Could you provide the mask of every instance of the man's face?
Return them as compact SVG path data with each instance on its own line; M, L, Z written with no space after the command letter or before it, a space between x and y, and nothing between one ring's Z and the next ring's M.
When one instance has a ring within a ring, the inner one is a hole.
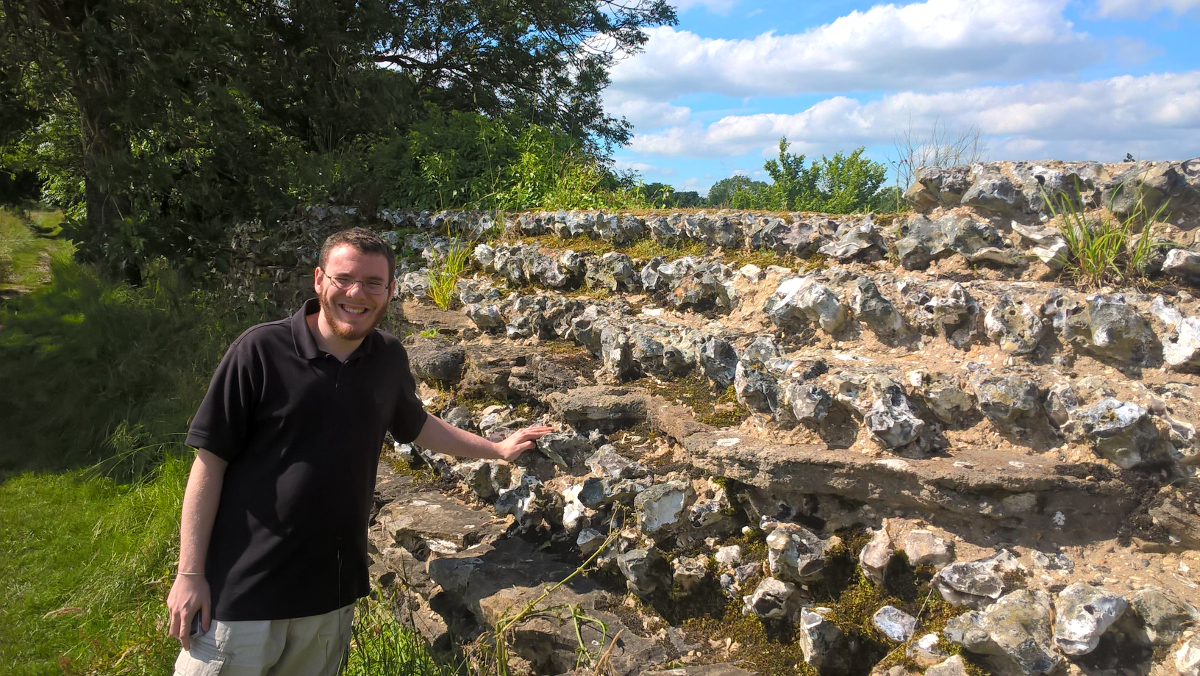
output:
M337 246L329 252L325 267L316 269L314 286L318 296L323 314L328 325L339 338L352 341L363 339L374 329L386 312L391 295L392 281L389 277L387 260L382 254L364 253L347 244ZM368 292L367 287L369 283L383 284L383 293L376 295Z

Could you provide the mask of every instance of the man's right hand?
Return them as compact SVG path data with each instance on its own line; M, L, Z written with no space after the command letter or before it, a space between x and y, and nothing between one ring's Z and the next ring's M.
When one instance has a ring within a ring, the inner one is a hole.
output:
M190 637L193 618L198 611L201 615L201 631L208 632L211 619L211 595L208 582L203 575L177 575L167 599L169 614L169 634L180 640L184 650L190 650Z

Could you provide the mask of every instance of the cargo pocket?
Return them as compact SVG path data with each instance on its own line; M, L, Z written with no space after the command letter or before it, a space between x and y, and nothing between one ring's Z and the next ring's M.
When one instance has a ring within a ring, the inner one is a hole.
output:
M198 635L191 639L191 650L181 650L176 662L174 676L219 676L227 658L216 645L207 641L201 641L202 636Z

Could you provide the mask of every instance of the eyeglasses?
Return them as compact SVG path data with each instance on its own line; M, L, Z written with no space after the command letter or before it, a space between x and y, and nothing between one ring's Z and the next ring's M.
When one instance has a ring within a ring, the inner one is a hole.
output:
M378 296L385 294L388 290L388 285L383 282L375 280L361 281L353 278L347 275L342 275L330 276L322 270L322 272L331 282L337 288L343 290L351 289L355 284L360 285L363 290L369 294Z

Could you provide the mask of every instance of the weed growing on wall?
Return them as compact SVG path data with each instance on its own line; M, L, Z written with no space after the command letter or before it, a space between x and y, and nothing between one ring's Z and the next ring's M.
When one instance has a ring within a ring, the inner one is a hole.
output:
M469 263L470 254L472 250L469 242L458 238L451 238L448 250L444 253L439 253L434 248L433 259L429 267L429 295L436 305L443 310L449 310L456 299L456 285L463 272Z
M1137 285L1145 278L1147 266L1156 248L1162 245L1156 238L1155 226L1164 216L1167 206L1165 202L1152 214L1140 198L1130 213L1123 218L1116 215L1109 209L1088 212L1064 193L1059 193L1052 198L1043 196L1066 241L1068 255L1065 270L1081 286L1097 288L1113 281Z

